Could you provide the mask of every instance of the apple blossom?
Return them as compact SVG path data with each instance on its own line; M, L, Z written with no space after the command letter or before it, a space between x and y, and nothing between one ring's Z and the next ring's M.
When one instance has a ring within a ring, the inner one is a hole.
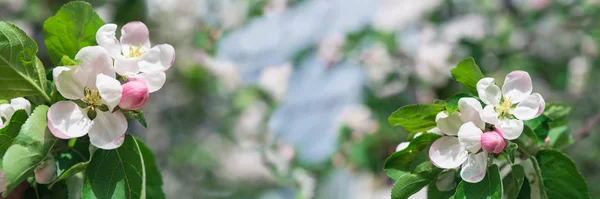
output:
M34 172L36 181L41 184L48 184L52 182L57 179L57 168L55 159L54 159L50 154L46 160L45 160L35 168Z
M123 137L127 128L127 121L121 111L115 109L121 100L122 94L122 88L120 82L115 79L116 74L112 65L113 62L104 48L96 46L82 48L76 55L74 59L82 61L79 65L67 67L63 66L56 67L53 71L54 82L59 93L67 99L53 104L48 111L48 127L55 136L62 139L69 139L89 135L91 144L99 148L106 149L113 149L119 147L123 142Z
M139 109L145 105L149 98L149 91L146 85L143 81L138 80L134 80L126 83L122 85L122 96L119 105L120 108L126 110L134 110Z
M122 76L126 76L130 79L141 79L146 83L150 93L157 91L163 86L166 80L166 76L165 71L173 64L175 57L175 52L173 47L168 44L161 44L151 47L149 39L149 31L147 27L144 23L137 21L127 23L122 27L120 40L116 40L116 34L117 24L106 24L99 28L96 34L96 40L98 44L107 50L109 54L114 60L115 72Z
M503 152L502 151L506 145L506 144L503 138L495 131L488 131L490 132L486 132L481 135L481 145L483 150L490 153L494 153L499 154L497 153Z
M477 90L480 98L486 105L481 114L482 121L495 125L498 133L506 139L511 140L518 138L521 134L523 130L523 120L529 120L537 117L542 114L545 107L545 101L539 93L532 93L532 82L531 78L527 72L518 70L510 73L506 76L502 90L494 84L494 78L482 78L477 84Z
M462 179L468 182L478 182L482 180L486 171L487 165L487 152L480 152L481 146L481 136L483 133L482 129L485 128L485 124L481 119L479 114L482 109L481 105L475 98L460 98L458 104L460 112L455 112L450 115L445 112L439 112L436 118L438 127L446 135L435 141L430 148L429 153L429 158L434 165L440 168L455 168L462 165L462 169L460 173Z
M17 110L25 110L29 115L31 112L31 105L29 101L26 99L21 97L19 98L15 98L10 101L10 104L1 104L0 107L0 128L2 128L9 122L13 115Z

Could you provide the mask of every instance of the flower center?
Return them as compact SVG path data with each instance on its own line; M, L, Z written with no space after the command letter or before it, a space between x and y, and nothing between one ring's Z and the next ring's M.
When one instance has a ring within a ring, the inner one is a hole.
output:
M506 117L510 116L510 111L512 107L513 104L511 99L510 98L506 98L505 100L495 107L496 109L496 113L497 111L502 118L502 116Z
M82 100L86 103L88 104L88 109L91 105L93 111L93 107L97 107L102 106L102 105L101 97L98 90L96 89L90 89L86 87L85 89L84 87L84 93L85 97Z
M141 50L142 46L141 44L139 45L135 48L130 44L129 45L129 55L126 57L131 58L138 58L142 56L145 52Z

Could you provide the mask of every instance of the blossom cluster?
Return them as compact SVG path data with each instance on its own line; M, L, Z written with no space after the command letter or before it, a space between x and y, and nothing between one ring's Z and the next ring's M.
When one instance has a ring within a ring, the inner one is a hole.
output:
M66 99L53 104L47 113L49 130L57 137L63 139L69 139L89 135L91 144L102 149L113 149L118 147L123 143L127 125L127 121L123 113L124 110L137 110L143 107L147 101L151 93L158 91L166 81L165 71L173 64L175 57L174 48L168 44L162 44L152 47L149 38L149 30L143 22L130 22L122 27L120 39L116 38L117 24L107 24L100 27L96 34L96 40L99 46L90 46L82 48L75 56L78 64L70 66L58 66L53 71L54 83L59 93Z
M541 115L545 107L545 101L539 93L532 93L532 81L528 73L523 71L513 71L506 76L502 89L495 84L493 78L484 78L478 81L476 86L479 99L468 97L460 98L458 102L458 111L450 113L443 111L437 114L436 119L437 127L443 136L435 141L431 146L429 152L429 158L434 165L440 168L451 169L461 167L460 175L463 180L472 183L479 182L484 178L488 164L488 157L490 153L497 154L501 153L506 145L506 140L515 140L522 134L524 126L523 121L533 119Z

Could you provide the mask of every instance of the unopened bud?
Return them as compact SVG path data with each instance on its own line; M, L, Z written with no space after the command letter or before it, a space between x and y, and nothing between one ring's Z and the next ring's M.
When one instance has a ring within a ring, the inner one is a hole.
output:
M145 82L138 80L132 80L122 85L123 89L122 90L122 97L119 103L119 108L126 110L135 110L139 109L144 106L149 98L149 90Z
M487 152L494 153L500 153L505 148L506 144L503 138L497 132L493 131L489 131L482 134L481 139L481 145L483 150Z
M35 178L38 183L43 184L48 184L56 180L57 176L57 167L55 163L55 161L53 157L48 157L48 158L35 168Z

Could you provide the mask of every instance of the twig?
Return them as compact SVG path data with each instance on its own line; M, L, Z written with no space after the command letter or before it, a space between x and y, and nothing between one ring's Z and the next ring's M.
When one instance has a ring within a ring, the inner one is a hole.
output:
M589 118L586 124L586 125L579 129L573 131L572 135L573 137L573 139L578 140L585 138L589 136L593 127L599 122L600 122L600 113L598 113L593 116L594 117Z

